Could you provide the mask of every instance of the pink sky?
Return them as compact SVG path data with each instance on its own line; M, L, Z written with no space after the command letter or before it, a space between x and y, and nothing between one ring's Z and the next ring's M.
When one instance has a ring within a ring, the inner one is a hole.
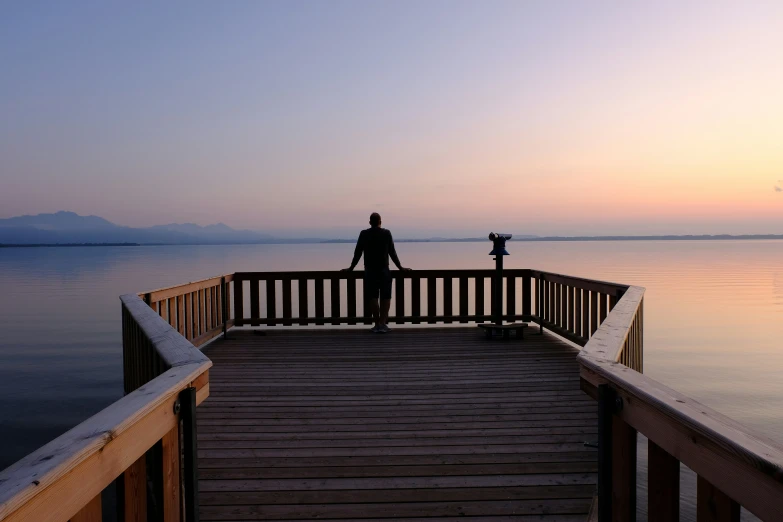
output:
M749 5L733 2L657 3L653 5L512 2L344 3L327 8L314 4L289 9L285 3L267 3L146 10L131 6L96 9L56 6L41 10L19 4L0 21L0 108L5 116L0 123L0 217L63 210L99 215L123 225L142 226L171 222L226 223L234 227L264 230L341 230L363 226L370 211L381 211L388 226L411 235L484 233L488 228L535 234L783 233L783 164L783 4Z

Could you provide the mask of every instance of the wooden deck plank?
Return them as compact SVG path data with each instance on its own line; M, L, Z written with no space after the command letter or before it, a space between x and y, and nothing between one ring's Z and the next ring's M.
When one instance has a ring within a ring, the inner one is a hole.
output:
M400 328L387 335L374 335L364 330L269 330L262 336L235 329L228 340L218 340L206 350L214 365L210 373L211 396L198 409L200 514L202 520L300 520L311 519L358 520L404 519L433 521L443 517L468 516L476 520L585 520L596 488L597 453L583 443L597 441L596 404L580 391L575 349L551 335L533 336L522 341L487 342L475 328Z

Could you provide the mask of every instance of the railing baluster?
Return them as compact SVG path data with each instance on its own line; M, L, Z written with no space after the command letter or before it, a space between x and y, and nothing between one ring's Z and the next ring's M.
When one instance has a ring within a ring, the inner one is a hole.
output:
M413 319L412 324L420 324L421 314L421 279L415 276L411 278L411 307L412 311L411 314Z
M567 286L568 302L568 330L572 333L576 333L575 320L575 309L576 305L575 298L575 287L571 286Z
M740 522L740 505L724 493L718 489L703 477L699 475L697 478L697 522Z
M598 296L598 292L594 291L590 291L590 337L595 334L598 328L598 305L599 301Z
M250 326L260 326L261 322L260 321L260 279L252 278L249 279L250 291ZM269 285L269 279L265 284Z
M599 324L603 323L607 316L607 298L606 294L599 294Z
M468 277L459 277L459 307L460 323L468 323L469 319L468 318L469 314L468 303Z
M234 315L235 325L240 326L244 324L243 297L243 280L235 276L234 279Z
M484 285L485 279L483 276L477 276L475 279L475 293L474 297L475 301L475 315L482 318L477 319L477 321L482 321L484 320L482 316L486 315L485 310L484 299L485 289Z
M574 323L574 332L578 337L583 337L584 325L584 320L582 304L582 296L583 290L580 288L575 288L574 291L575 310Z
M351 324L353 325L358 324L356 308L356 278L349 276L347 280L347 313L348 319L347 324Z
M506 315L509 321L513 321L516 314L516 278L510 275L506 277Z
M180 492L181 483L180 478L180 461L179 430L177 426L166 434L161 441L162 453L162 484L163 522L179 522L181 501Z
M398 272L395 276L395 313L396 317L395 322L398 324L404 323L405 309L405 279L402 272Z
M286 277L282 280L283 302L283 325L290 326L294 323L291 321L292 315L292 281L290 277Z
M557 298L558 300L558 326L561 328L566 329L567 315L567 297L566 286L562 284L558 284Z
M315 293L315 314L316 318L315 325L325 325L324 316L325 301L324 288L324 279L320 278L316 278L314 281Z
M265 282L266 290L267 312L266 314L267 318L267 325L272 326L276 324L277 315L276 280L273 278L268 278Z
M548 290L547 307L548 308L547 321L554 324L556 323L554 314L555 308L554 301L555 303L555 283L547 281Z
M200 323L199 330L199 335L204 334L207 330L207 321L206 298L206 289L200 289L199 292L199 312L200 316L199 323Z
M211 295L211 288L205 288L204 291L205 318L205 324L204 333L208 332L212 327L212 318Z
M147 498L146 463L146 455L142 455L139 459L132 464L121 476L119 487L117 488L118 498L117 506L120 519L124 522L146 522L147 518Z
M637 450L637 432L615 414L612 421L613 461L613 494L613 510L615 514L614 520L631 521L636 519L636 472Z
M531 316L531 303L532 283L530 274L526 272L522 279L522 315L527 316Z
M231 283L230 281L225 284L225 297L224 301L226 304L225 315L224 320L227 324L231 319Z
M435 317L437 316L436 307L436 277L428 277L427 280L427 311L428 323L432 324L436 323Z
M679 522L680 482L680 462L652 441L648 440L648 519L657 522Z
M341 294L340 283L341 279L337 276L333 276L330 281L331 294L330 298L331 302L331 308L330 315L332 319L330 324L336 325L340 325L341 305Z
M443 316L448 317L453 316L453 281L451 277L443 277ZM444 323L450 323L453 321L450 319L444 319Z
M194 339L193 331L194 333L193 324L192 295L192 293L187 293L183 295L185 311L185 336L189 341Z
M185 321L184 300L184 296L176 296L177 312L177 330L179 334L185 336Z
M306 325L309 323L308 300L308 279L298 279L298 293L299 325Z
M176 329L176 297L172 297L167 300L168 322L172 328Z

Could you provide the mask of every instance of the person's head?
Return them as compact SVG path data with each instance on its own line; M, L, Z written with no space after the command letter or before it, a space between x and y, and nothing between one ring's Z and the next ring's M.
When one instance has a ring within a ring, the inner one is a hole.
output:
M382 222L380 214L376 212L375 212L371 214L369 223L374 227L380 227Z

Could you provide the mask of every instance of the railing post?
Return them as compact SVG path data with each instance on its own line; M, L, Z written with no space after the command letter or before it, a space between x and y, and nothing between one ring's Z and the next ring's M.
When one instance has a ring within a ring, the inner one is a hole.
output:
M612 522L612 421L615 405L615 392L606 384L600 384L598 388L598 465L598 522Z
M223 338L226 339L227 337L228 310L227 291L228 287L224 276L221 279L221 304L223 324Z
M544 329L544 325L543 325L546 306L545 298L546 294L544 290L544 279L542 275L539 275L537 286L537 289L539 293L538 305L539 330L539 334L542 335Z
M197 462L196 388L190 387L180 392L180 399L182 420L183 438L184 474L183 478L185 507L185 522L199 522L199 516Z

